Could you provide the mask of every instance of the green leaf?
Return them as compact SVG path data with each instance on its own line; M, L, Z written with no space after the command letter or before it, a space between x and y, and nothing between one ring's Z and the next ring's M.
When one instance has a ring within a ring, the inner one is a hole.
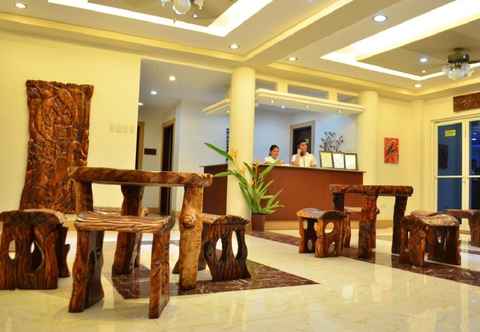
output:
M224 157L228 159L229 161L233 161L233 159L228 153L228 152L214 145L209 143L205 143L205 145L219 154Z

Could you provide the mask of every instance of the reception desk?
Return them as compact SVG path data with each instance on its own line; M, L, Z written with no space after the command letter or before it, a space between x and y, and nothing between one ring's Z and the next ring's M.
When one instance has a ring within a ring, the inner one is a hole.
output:
M325 209L332 209L333 205L332 200L332 196L329 191L329 184L363 184L363 172L359 171L338 170L314 168L305 168L290 166L275 166L267 179L274 181L270 188L271 192L282 191L279 197L281 204L285 206L280 209L274 214L267 216L267 221L292 221L297 219L296 212L301 209L307 207ZM218 214L226 214L227 179L223 177L221 178L215 178L211 187L205 188L204 199L204 211L207 213ZM227 170L227 164L220 165L204 166L204 172L214 174ZM346 197L346 205L355 206L360 206L361 202L358 197Z

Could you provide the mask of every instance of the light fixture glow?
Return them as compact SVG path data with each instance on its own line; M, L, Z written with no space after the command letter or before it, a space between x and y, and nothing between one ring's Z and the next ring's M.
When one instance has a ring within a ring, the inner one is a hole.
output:
M417 81L421 81L430 79L444 75L442 71L422 76L408 73L379 66L368 64L361 61L372 56L386 52L451 29L479 19L480 19L480 1L462 0L448 2L444 5L392 27L343 48L322 56L323 59L395 76L406 78ZM417 29L420 25L423 29Z
M294 62L298 60L298 58L294 56L291 56L287 59L291 62Z
M422 84L421 83L417 83L413 86L416 88L421 88L422 86Z
M275 101L272 99L271 100L271 104L274 104Z
M373 20L378 23L382 23L386 21L388 18L388 17L382 14L378 14L373 17Z
M174 75L170 75L169 77L169 81L172 82L176 81L176 77Z
M229 48L235 50L240 48L239 44L235 43L231 43L233 44L230 44Z
M287 107L285 105L281 105L281 108L284 109Z
M426 71L425 69L421 71L423 73L421 74L426 74L427 73L427 69Z
M424 64L429 62L429 61L428 57L424 56L420 57L419 61Z
M138 102L138 106L140 107L144 105L142 102Z
M192 16L195 20L196 19L200 16L196 13L193 13Z
M268 5L274 0L238 0L235 2L212 23L208 26L204 26L185 22L164 17L146 14L130 10L90 2L87 0L48 0L48 3L78 8L105 14L117 16L160 25L179 28L186 30L199 32L221 37L224 37L237 28Z
M152 95L156 95L159 93L155 90L151 90L150 93Z
M21 9L26 9L27 7L28 6L24 3L20 2L16 2L16 5L15 3L16 8Z

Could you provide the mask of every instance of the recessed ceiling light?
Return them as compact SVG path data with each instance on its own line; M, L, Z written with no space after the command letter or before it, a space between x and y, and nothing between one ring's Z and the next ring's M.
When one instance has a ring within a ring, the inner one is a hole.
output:
M26 9L27 7L28 6L24 3L20 2L16 2L16 5L15 3L16 8L21 9Z
M138 102L138 106L140 106L140 107L144 105L142 102Z
M271 104L274 104L275 101L272 99L271 100Z
M293 56L292 56L288 58L288 61L293 62L297 61L299 59L297 57Z
M174 75L170 75L169 77L169 81L173 82L176 81L176 77Z
M192 16L195 20L196 19L200 16L196 13L193 13Z
M420 63L428 63L429 59L427 58L429 57L423 56L421 58L420 56L420 60L419 58Z
M150 93L152 95L156 95L159 93L155 90L151 90Z
M382 14L378 14L373 17L373 20L377 23L381 23L385 22L388 18L388 17Z
M235 43L231 43L233 44L230 44L229 48L235 50L240 48L239 44Z
M308 105L304 106L307 108L305 109L310 109L310 106Z
M281 105L281 108L284 109L286 108L285 105Z
M416 88L420 88L423 86L421 85L423 84L417 83L413 86Z
M425 69L421 71L423 73L421 74L426 74L427 73L427 69L426 71Z

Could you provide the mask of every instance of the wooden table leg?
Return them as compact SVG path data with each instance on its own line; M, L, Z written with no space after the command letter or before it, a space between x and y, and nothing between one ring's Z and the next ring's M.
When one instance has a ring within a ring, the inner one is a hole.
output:
M408 198L407 196L396 196L395 201L394 213L393 220L393 232L392 247L391 252L394 254L400 254L400 225L404 217L407 204Z
M180 257L179 262L180 284L180 288L184 290L192 289L196 288L196 284L199 256L201 249L203 224L202 215L203 193L203 187L186 186L185 190L182 209L180 217Z
M126 274L130 274L133 270L136 264L138 265L138 260L140 255L141 239L141 234L119 232L117 239L117 244L115 252L114 261L112 268L112 273L117 275ZM121 188L124 198L122 206L122 215L140 216L142 212L142 199L144 190L143 186L131 185L122 185Z
M375 225L376 218L377 214L377 196L366 196L365 206L362 210L362 217L360 221L359 230L359 242L358 246L359 250L359 257L362 258L369 259L372 255L373 244L376 239L374 238L375 234L372 230Z
M170 294L169 291L169 274L170 276L169 259L170 231L162 233L157 233L153 235L153 239L151 261L150 284L149 318L154 319L159 317L162 311L169 301Z

